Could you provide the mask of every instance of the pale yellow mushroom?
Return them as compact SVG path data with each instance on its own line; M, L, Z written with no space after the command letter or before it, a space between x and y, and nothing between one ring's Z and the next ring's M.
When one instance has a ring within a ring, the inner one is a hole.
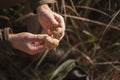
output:
M51 35L46 37L44 46L45 46L46 49L50 50L55 48L59 45L59 41L61 37L63 32L62 29L63 28L56 28Z
M56 28L56 30L52 32L54 33L52 34L54 38L58 39L59 41L61 37L63 32L62 29L63 28Z
M47 36L45 40L45 44L44 45L46 49L50 50L56 48L59 44L59 40L56 39L49 36Z

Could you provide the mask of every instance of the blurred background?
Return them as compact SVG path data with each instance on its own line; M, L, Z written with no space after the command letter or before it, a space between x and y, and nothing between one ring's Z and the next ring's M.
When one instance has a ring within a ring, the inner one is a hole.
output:
M120 80L120 1L118 0L58 0L57 4L50 5L52 10L60 14L64 17L66 26L66 33L62 41L61 41L59 46L54 50L47 52L46 55L43 51L44 58L41 54L36 55L29 60L29 59L25 61L22 59L24 63L20 68L24 68L23 72L29 76L35 76L35 79L30 78L32 79L30 80L49 80L50 76L57 68L60 64L69 59L73 59L77 61L78 62L78 66L88 74L91 80ZM31 14L32 9L33 8L29 7L28 3L24 3L16 5L15 6L2 9L0 12L1 19L7 20L9 24L6 24L12 28L14 33L17 33L26 31L34 33L39 33L43 29L38 29L40 25L37 22L36 15ZM23 58L23 56L29 56L23 54L21 57ZM3 25L4 21L2 20L3 21L0 25ZM37 66L37 69L34 68ZM28 80L26 79L21 79L24 80ZM39 26L36 28L34 27Z

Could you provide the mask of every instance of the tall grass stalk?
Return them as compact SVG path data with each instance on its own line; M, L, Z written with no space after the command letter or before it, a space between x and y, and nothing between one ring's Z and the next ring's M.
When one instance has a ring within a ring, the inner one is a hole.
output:
M72 6L75 12L77 12L76 8L73 2L73 0L70 0Z
M109 31L110 26L117 16L119 15L120 11L120 10L118 10L111 20L106 27L101 36L100 40L98 44L100 44L102 40L104 35L107 31L108 29Z
M35 68L36 69L39 67L47 55L49 51L48 49L46 52L45 50L45 52L38 62Z
M92 0L87 0L85 6L90 7L91 6ZM84 13L84 17L88 17L89 12L90 11L86 9Z
M104 27L106 27L108 24L94 20L92 20L87 18L74 16L72 15L62 15L68 17L82 21L93 23L99 25L100 25ZM110 28L120 31L120 28L116 26L112 25L108 25L110 26Z

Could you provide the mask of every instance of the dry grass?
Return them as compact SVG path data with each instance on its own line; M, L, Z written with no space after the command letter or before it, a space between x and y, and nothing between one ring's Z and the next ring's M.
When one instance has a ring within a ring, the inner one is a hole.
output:
M66 31L66 35L62 43L61 44L62 46L66 46L68 47L67 50L64 55L60 60L58 63L59 63L69 58L69 55L72 55L72 59L73 58L79 62L80 67L82 67L90 76L91 80L120 80L120 64L119 57L116 56L120 56L120 50L119 52L120 46L119 47L120 39L119 41L120 35L120 29L119 24L120 20L119 18L120 14L120 10L116 8L120 6L119 5L115 6L113 5L117 3L117 1L113 3L109 2L111 0L103 2L102 4L101 0L97 0L96 2L89 0L85 2L84 1L84 0L79 1L75 1L79 4L74 3L72 0L69 1L63 1L64 3L64 7L61 7L63 8L59 10L59 12L61 11L62 16L64 16L66 20L66 25L67 29ZM97 18L95 19L90 17L96 17L97 15ZM98 5L102 5L98 7L95 6ZM95 11L96 13L95 15L94 13ZM65 44L63 43L68 42ZM93 12L94 15L92 15ZM116 36L116 37L113 36L117 35ZM92 4L93 2L93 6Z
M120 4L119 6L120 2L119 0L104 0L106 1L100 0L73 0L59 0L61 4L62 5L58 4L54 5L54 10L59 13L65 18L66 28L66 34L64 38L61 42L59 47L56 50L47 52L41 57L39 55L35 56L35 59L33 59L32 63L23 70L27 71L32 65L32 71L30 71L35 73L36 79L34 80L38 80L42 77L44 79L40 79L42 80L48 80L59 65L65 61L71 58L77 61L79 66L90 76L91 80L120 80L120 58L119 60L120 54L120 39L119 41L120 35ZM20 13L21 9L24 9L22 8L11 17L12 19L15 18L16 14ZM29 70L28 72L30 76L31 76Z

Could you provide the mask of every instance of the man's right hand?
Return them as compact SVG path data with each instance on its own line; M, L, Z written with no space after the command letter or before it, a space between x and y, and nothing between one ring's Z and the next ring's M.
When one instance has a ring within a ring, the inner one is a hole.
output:
M37 35L25 32L21 33L15 34L10 34L9 37L10 40L13 48L20 50L27 53L31 55L34 55L38 53L46 50L44 45L45 39L48 35L44 34L41 34Z

